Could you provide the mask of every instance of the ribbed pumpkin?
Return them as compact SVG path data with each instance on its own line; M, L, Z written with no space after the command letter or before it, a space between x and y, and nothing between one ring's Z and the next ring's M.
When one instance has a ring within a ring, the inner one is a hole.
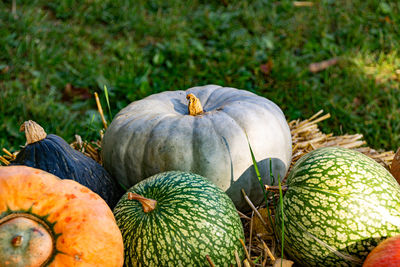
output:
M281 233L281 217L283 212L285 237L284 242L285 249L289 258L294 260L301 266L360 266L367 255L379 242L388 237L400 234L400 186L393 177L386 169L370 158L358 152L343 148L331 147L314 150L302 157L294 166L287 179L287 191L283 198L283 210L280 205L276 210L276 220L278 228L278 233Z
M18 154L15 160L10 163L13 165L23 165L36 168L41 169L55 175L60 178L65 179L72 179L89 188L103 198L112 209L124 192L118 184L107 172L102 166L92 159L86 156L82 153L72 148L65 140L58 136L53 134L47 135L43 128L34 121L26 121L21 127L21 131L25 131L27 140L27 144Z
M0 167L0 266L28 266L32 267L47 266L107 266L114 267L123 265L123 244L122 237L111 211L104 200L87 188L72 180L62 180L53 175L38 169L22 166Z
M164 171L177 170L193 172L208 178L229 195L239 210L244 210L249 208L242 196L242 187L256 205L263 201L263 193L255 174L248 143L252 146L264 183L272 183L269 174L269 159L271 159L274 177L284 177L291 160L291 134L284 116L279 107L269 100L247 91L213 85L207 86L191 88L185 91L175 91L163 92L132 103L118 113L105 133L102 146L103 159L105 168L125 186L129 187L150 176Z
M209 266L206 256L209 256L216 266L228 266L235 263L235 250L242 260L244 255L239 238L244 240L243 228L237 212L230 198L220 189L214 185L205 178L198 175L182 172L165 172L151 177L130 188L118 203L114 210L115 217L123 235L125 250L125 265L130 266Z

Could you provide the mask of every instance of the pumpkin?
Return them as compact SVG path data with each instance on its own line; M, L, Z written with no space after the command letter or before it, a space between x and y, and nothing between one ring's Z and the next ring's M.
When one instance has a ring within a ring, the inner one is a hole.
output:
M393 176L397 181L399 184L400 182L400 148L399 148L396 153L393 159L391 166L390 171Z
M191 173L176 171L172 171L155 175L133 186L122 198L115 207L114 212L117 223L121 230L125 246L125 265L130 266L208 266L207 257L211 259L216 266L228 266L235 263L235 250L242 260L245 256L239 239L244 240L243 228L238 214L230 198L220 189L203 177Z
M80 152L72 148L65 140L58 136L53 134L47 135L43 128L34 121L26 121L21 127L21 131L25 131L27 141L27 145L19 152L15 160L10 163L13 165L23 165L31 167L38 168L53 174L63 179L72 179L89 188L93 191L101 196L108 204L112 209L124 192L118 184L107 172L102 166L92 159Z
M281 225L283 216L284 224L284 245L287 255L299 265L304 266L360 266L371 250L380 242L388 237L400 234L400 186L389 172L382 166L370 158L359 152L347 149L335 147L328 147L315 150L305 155L298 161L290 172L287 179L287 190L283 198L283 207L278 205L275 218L278 233L282 232Z
M383 241L369 253L366 259L363 264L363 267L396 267L400 266L400 234L389 238Z
M150 176L165 171L178 170L196 173L209 179L229 195L239 210L248 210L248 205L242 196L241 189L243 188L254 204L259 205L263 200L263 191L255 173L248 144L252 146L264 183L271 184L273 180L269 176L270 159L275 179L284 177L291 161L291 134L284 115L279 107L270 100L247 91L213 85L191 88L185 91L169 91L156 94L130 104L118 113L105 133L102 145L104 167L125 186L129 187Z
M53 175L38 169L24 166L9 166L0 168L0 266L29 266L33 267L44 266L123 266L123 244L122 237L115 220L112 212L105 202L96 194L87 188L72 180L62 180Z

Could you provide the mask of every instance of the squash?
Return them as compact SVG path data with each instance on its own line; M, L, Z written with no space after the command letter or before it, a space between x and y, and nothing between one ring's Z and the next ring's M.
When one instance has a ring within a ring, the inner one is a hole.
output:
M278 106L269 100L247 91L213 85L191 88L185 91L175 91L163 92L132 103L118 113L105 133L102 145L102 155L105 168L125 186L129 187L150 176L165 171L178 170L196 173L209 179L229 195L238 209L243 211L249 209L241 192L242 187L255 205L259 205L263 200L263 192L255 173L249 148L249 142L254 152L264 183L271 184L272 180L269 176L270 158L272 163L272 171L276 179L284 178L291 161L291 134L284 115Z
M114 218L112 212L105 202L96 194L87 188L72 180L62 180L53 175L38 169L24 166L9 166L0 168L0 266L29 266L33 267L46 266L107 266L114 267L123 265L123 244L122 237Z
M203 177L191 173L176 171L172 171L155 175L140 182L128 190L115 207L114 212L117 223L121 230L123 236L125 248L125 266L209 266L207 262L207 255L214 262L215 266L228 266L235 263L235 250L242 260L245 255L239 239L244 240L243 227L238 214L230 198L220 189Z
M277 229L277 233L281 233L282 215L284 222L284 245L287 256L301 266L360 266L372 249L380 242L388 237L400 234L400 186L389 172L382 166L375 161L361 153L353 150L335 147L320 148L308 153L298 160L288 176L286 184L288 188L283 198L283 206L277 205L275 218Z
M363 267L396 267L400 266L400 235L397 235L384 240L375 247L368 255L366 259L363 264Z
M391 166L390 171L393 176L397 181L400 185L400 148L399 148L396 153L393 159Z
M59 136L52 134L47 135L43 128L34 121L26 121L21 127L21 131L25 131L27 141L27 145L19 152L15 160L11 162L11 165L23 165L41 169L57 176L62 179L72 179L89 188L93 191L98 194L107 202L112 209L124 192L119 185L107 172L102 166L92 159L80 152L70 147L68 143Z

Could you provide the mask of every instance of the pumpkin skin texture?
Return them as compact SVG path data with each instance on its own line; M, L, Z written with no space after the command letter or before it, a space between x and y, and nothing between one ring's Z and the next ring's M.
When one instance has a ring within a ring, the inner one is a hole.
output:
M256 206L263 201L263 192L255 173L249 148L250 143L262 175L263 183L272 184L269 174L269 159L272 159L272 169L275 178L285 176L291 160L291 134L285 118L279 107L269 100L247 91L213 85L200 87L194 87L184 91L173 91L163 92L132 103L118 113L107 130L103 139L102 150L104 166L122 184L129 187L150 176L165 171L178 170L196 173L209 179L229 195L238 209L243 211L250 210L242 195L241 191L242 187ZM188 98L191 102L190 94L195 95L203 105L204 111L195 116L188 114Z
M400 266L400 235L391 237L381 242L378 246L373 249L367 257L363 264L363 267L396 267Z
M28 141L28 144L19 152L15 160L11 161L11 165L23 165L40 169L55 175L62 179L72 179L87 187L102 197L112 209L124 192L118 184L108 173L102 166L92 159L80 152L72 148L65 140L58 136L53 134L46 135L45 132L41 140ZM34 122L30 121L32 127L39 127L44 130ZM28 140L31 138L27 137ZM31 126L26 126L26 128Z
M122 237L111 211L104 200L87 188L72 180L67 179L63 180L44 171L24 166L9 166L0 168L0 266L107 266L114 267L123 265L123 244Z
M244 240L243 227L237 212L230 198L220 189L203 177L193 174L177 171L157 174L140 182L128 190L118 203L114 210L115 217L123 235L125 248L125 266L209 266L206 258L207 254L216 266L229 266L235 263L234 251L236 250L240 258L244 259L244 253L239 239ZM129 199L130 194L138 194L139 199L144 197L149 201L157 201L155 205L146 206L135 198Z
M283 211L285 236L284 241L285 250L290 259L295 260L299 266L361 266L370 251L380 242L388 237L400 234L400 186L393 177L386 169L370 158L356 151L335 147L315 149L298 160L288 176L286 184L288 188L283 198ZM278 205L275 219L278 233L281 233L282 215L282 206Z

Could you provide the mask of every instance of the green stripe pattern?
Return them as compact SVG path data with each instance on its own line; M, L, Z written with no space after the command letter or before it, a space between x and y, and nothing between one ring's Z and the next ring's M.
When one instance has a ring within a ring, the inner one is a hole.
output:
M216 266L229 266L235 263L235 249L242 259L244 255L239 239L244 239L243 227L235 207L230 198L220 189L210 182L205 177L185 172L173 171L155 175L137 184L127 191L132 192L157 201L156 207L153 211L145 213L139 201L127 199L127 192L120 200L114 210L114 215L123 235L125 250L125 266L209 266L206 256L210 256Z
M370 158L358 152L343 148L331 147L318 149L302 157L296 164L287 179L288 190L283 199L283 205L285 236L285 252L301 266L360 266L367 255L379 242L386 238L400 233L400 186L386 169ZM281 208L279 207L276 214L277 226L280 234L281 216Z

